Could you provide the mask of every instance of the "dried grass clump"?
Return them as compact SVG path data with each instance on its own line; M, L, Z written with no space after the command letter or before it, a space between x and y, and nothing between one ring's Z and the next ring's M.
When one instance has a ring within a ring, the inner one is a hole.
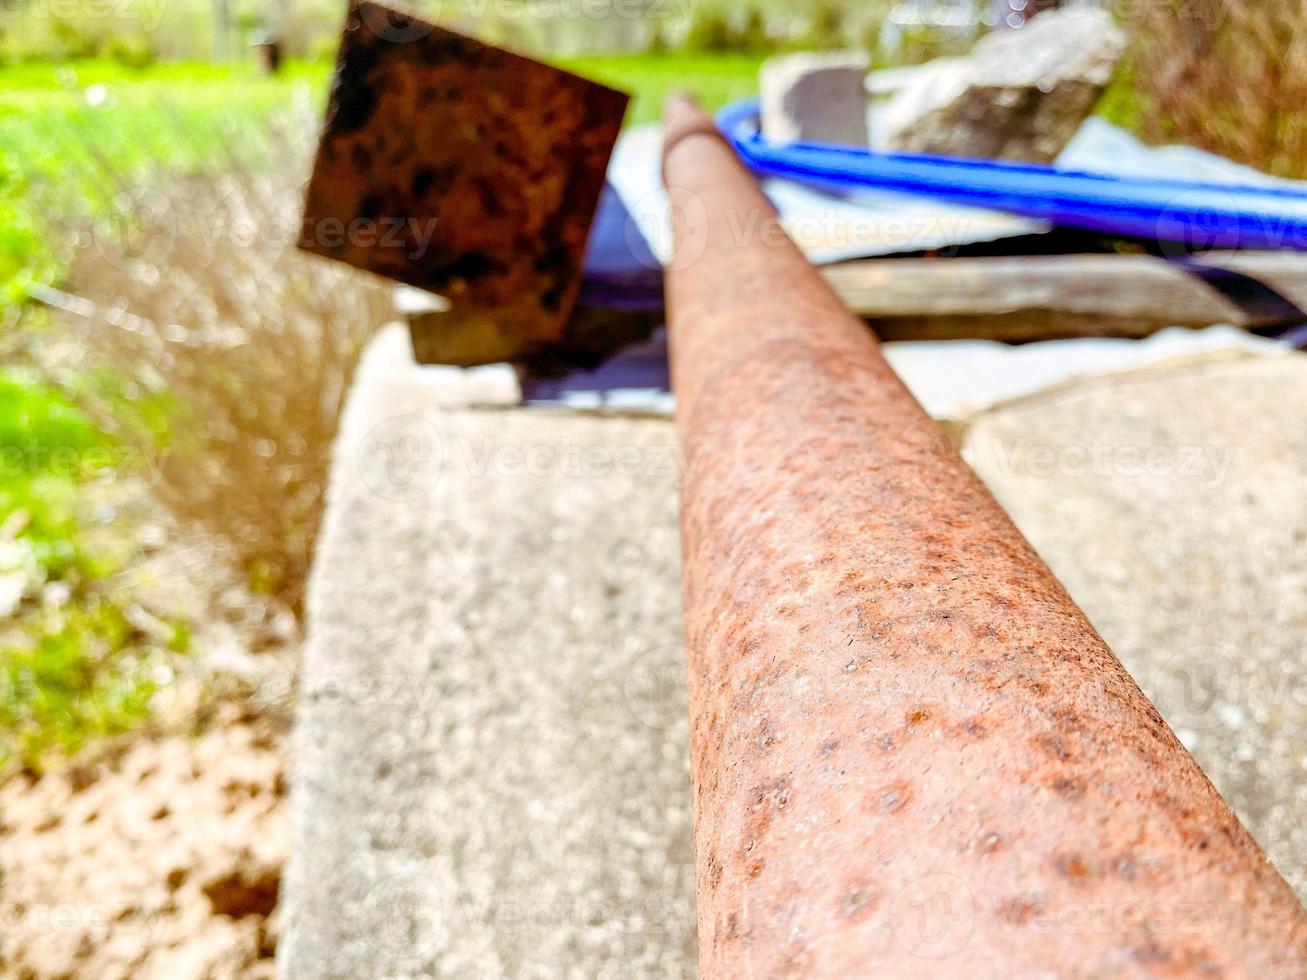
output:
M393 315L390 288L378 278L299 252L293 247L302 200L298 177L306 172L307 146L286 138L273 155L282 161L271 174L260 174L232 154L219 173L122 185L110 206L84 227L71 258L67 294L48 294L46 299L68 310L81 373L102 368L121 383L124 397L100 398L90 406L101 424L160 464L151 491L183 527L222 538L256 591L274 595L298 613L323 506L331 447L351 376L367 339Z
M1133 80L1140 99L1139 126L1143 137L1152 141L1177 141L1196 146L1284 177L1307 178L1307 115L1301 110L1307 99L1307 5L1259 0L1155 0L1145 3L1128 3L1125 18L1136 30L1131 64Z

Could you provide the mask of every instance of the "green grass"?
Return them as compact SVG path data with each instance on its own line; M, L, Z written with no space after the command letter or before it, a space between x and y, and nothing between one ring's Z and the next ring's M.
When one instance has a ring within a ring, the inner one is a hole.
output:
M715 110L727 102L756 93L758 69L764 58L760 56L735 54L708 55L644 54L628 56L601 56L561 59L556 63L567 69L632 93L635 99L628 115L628 123L635 124L656 121L659 117L663 100L674 92L685 90L693 92L707 108Z
M0 773L17 764L37 770L52 751L70 756L93 738L129 730L150 717L160 654L130 623L122 599L105 585L121 569L126 548L99 541L87 512L87 488L120 475L114 444L62 395L31 375L11 369L0 371L0 578L24 580L24 597L0 634Z
M277 113L299 100L319 109L325 96L329 66L322 63L290 63L278 77L259 76L249 65L161 64L134 70L112 61L96 60L69 64L29 63L0 68L0 325L22 303L31 282L57 280L60 266L56 231L42 220L56 197L62 210L73 206L93 215L126 186L148 182L160 170L187 172L221 165L230 144L258 146L257 132ZM631 124L657 120L663 99L674 90L693 89L710 109L754 91L760 57L744 55L645 55L560 58L559 65L632 92L635 98L627 119ZM233 140L232 134L243 132L251 138Z

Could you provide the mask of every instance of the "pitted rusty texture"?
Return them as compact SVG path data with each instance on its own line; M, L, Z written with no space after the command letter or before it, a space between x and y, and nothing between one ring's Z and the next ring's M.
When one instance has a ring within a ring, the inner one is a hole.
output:
M417 360L468 364L527 359L561 345L580 282L587 236L628 100L626 94L365 0L352 3L347 15L323 133L307 193L300 247L450 298L453 313L414 334Z
M705 977L1097 976L1116 975L1296 977L1307 975L1307 920L1292 892L1044 564L889 368L867 328L847 312L793 245L773 233L777 216L693 103L668 104L664 173L677 209L676 248L667 281L673 376L686 466L682 511L701 966Z

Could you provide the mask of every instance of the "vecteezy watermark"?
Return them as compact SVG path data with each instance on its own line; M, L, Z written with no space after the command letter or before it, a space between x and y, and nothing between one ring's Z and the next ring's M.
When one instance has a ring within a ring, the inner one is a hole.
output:
M1169 648L1153 651L1157 669L1150 671L1149 693L1176 729L1207 728L1204 717L1215 716L1228 728L1243 728L1249 716L1267 714L1299 716L1307 709L1307 675L1300 669L1296 658L1279 651L1252 651L1213 644L1204 644L1185 648Z
M1080 477L1171 478L1195 481L1206 490L1222 484L1228 476L1237 456L1237 449L1232 446L1198 445L1120 445L1097 439L1086 445L1050 445L1020 437L1009 444L1000 439L992 439L991 454L1003 476L1027 475L1042 478L1057 476ZM974 455L978 447L973 444L968 455Z
M500 23L601 21L669 21L678 25L688 24L697 0L437 0L434 4L423 5L420 20L417 14L380 4L368 4L360 6L360 17L363 27L379 39L393 43L417 42L432 33L434 21L496 21Z
M145 33L157 30L169 5L169 0L27 0L27 3L0 4L0 27L7 20L16 20L20 17L42 21L81 23L109 20L122 27L135 22Z
M974 899L966 883L960 878L948 873L938 872L925 875L908 882L898 891L891 904L889 915L890 930L900 946L913 955L928 959L934 959L952 956L963 949L973 934L976 914Z
M998 17L993 15L989 3L978 0L906 0L891 6L887 22L904 36L915 40L938 41L952 40L978 32L983 27L993 26L998 23Z
M1216 941L1227 935L1233 922L1234 911L1231 907L1193 901L1170 901L1163 897L1112 902L1100 901L1045 903L1033 897L1023 898L1018 896L1005 899L997 904L992 917L1003 931L1018 932L1024 936L1037 934L1077 937L1115 937L1135 934L1159 941L1185 936L1200 936L1209 941ZM1111 865L1117 873L1130 874L1128 859L1114 858Z
M565 439L527 443L502 442L492 437L458 440L454 445L463 469L473 475L521 476L538 477L557 476L570 479L602 478L608 476L623 476L637 478L669 477L674 479L685 470L677 447L670 445L606 445Z
M579 480L617 477L640 480L664 480L679 486L693 477L696 462L672 444L605 444L566 438L520 441L492 435L473 436L442 432L432 421L418 416L399 416L380 423L367 434L355 456L360 476L371 491L392 500L412 500L430 493L447 474L457 474L458 479L506 479Z
M431 492L440 478L443 465L441 432L431 421L420 416L399 416L383 422L370 431L361 444L357 457L358 471L365 485L373 492L387 499L401 501L418 499Z
M996 27L1021 28L1042 11L1030 0L902 0L889 8L888 25L906 38L924 42L944 42L972 36ZM1073 0L1058 5L1060 17L1101 16L1106 11L1119 23L1133 25L1144 24L1150 17L1159 16L1194 25L1196 30L1210 32L1219 27L1228 16L1229 0Z
M301 227L300 243L313 245L329 251L387 249L402 253L409 260L421 260L428 252L436 231L437 221L435 217L420 218L415 216L382 216L378 217L356 217L348 221L336 217L306 218Z
M320 703L335 703L419 711L429 710L436 702L440 692L440 683L437 677L425 673L413 674L381 671L340 675L316 675L306 683L301 693L305 702Z
M49 445L33 441L25 444L0 447L0 478L11 478L30 473L48 473L62 476L75 477L90 474L133 474L145 480L152 486L158 482L168 458L166 451L155 455L135 446L90 446L82 447Z
M449 908L441 889L430 875L418 873L403 873L384 878L369 890L361 904L360 914L364 922L367 941L376 950L415 962L421 962L438 953L449 941Z
M623 676L622 694L624 702L633 717L647 727L658 729L670 728L686 718L686 656L684 646L677 644L669 644L651 649L636 656L629 664Z
M848 208L827 208L819 211L776 215L760 209L743 210L727 209L722 225L732 246L743 247L756 244L776 249L792 243L809 254L832 250L909 251L948 246L967 239L976 220L963 213L932 214L874 213ZM655 255L667 255L666 268L673 270L689 268L702 258L707 248L708 210L701 197L685 187L672 187L665 192L653 190L628 205L631 219L624 229L632 252L651 268L660 267Z
M1156 219L1152 235L1159 240L1162 253L1169 258L1178 259L1216 249L1247 248L1298 250L1307 249L1307 224L1277 201L1262 202L1262 212L1249 212L1249 204L1216 185L1181 191L1169 200Z
M602 927L609 933L660 940L665 945L680 944L691 935L694 923L692 903L660 898L607 901L599 899L561 897L548 902L538 903L506 901L501 900L477 909L482 921L493 922L496 933L541 936L557 935L559 931L576 932Z
M219 185L188 196L151 186L128 187L115 195L98 211L90 227L89 240L104 261L116 267L131 270L164 264L180 247L211 254L223 243L241 250L257 248L281 252L299 244L324 253L371 251L391 253L410 261L422 259L431 251L439 220L432 216L368 214L347 220L338 217L304 218L268 210L241 187Z
M153 937L161 924L161 916L145 911L130 903L99 902L85 903L29 903L7 902L0 904L0 931L9 936L55 934L78 936L91 943L103 944L117 937L131 935Z
M505 21L671 21L675 23L688 23L698 0L441 0L437 8L442 15L460 15L478 20L493 19Z
M496 935L545 936L593 930L599 926L612 935L653 937L668 943L684 943L693 932L693 903L658 897L609 901L601 896L561 896L549 901L514 900L503 896L469 896L455 903L442 893L453 888L452 881L442 888L435 875L413 871L385 877L368 891L358 909L359 916L367 930L366 940L372 948L404 963L423 963L446 950L457 936L490 928Z
M1190 25L1195 32L1213 32L1229 18L1230 0L1106 0L1100 5L1109 10L1117 22L1124 25L1143 25L1150 17L1163 16L1174 22ZM1096 4L1084 2L1076 5L1081 8L1093 8Z

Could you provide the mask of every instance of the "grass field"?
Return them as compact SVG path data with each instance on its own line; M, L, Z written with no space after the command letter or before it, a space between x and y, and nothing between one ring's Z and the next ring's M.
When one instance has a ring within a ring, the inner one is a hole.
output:
M111 434L100 430L75 406L75 394L50 385L38 372L20 366L0 369L0 581L23 593L0 636L0 772L16 763L38 768L49 753L70 754L97 736L126 730L150 718L157 658L184 650L187 625L174 623L172 638L144 637L132 623L132 596L110 585L133 560L130 531L121 515L96 503L105 487L131 477L129 457ZM276 78L259 75L250 66L180 63L133 70L108 60L65 64L33 63L0 69L0 344L21 336L39 345L57 328L28 297L32 284L60 285L68 255L89 222L127 189L148 188L175 178L275 165L262 134L280 119L302 126L320 114L330 70L324 63L291 63ZM656 121L663 98L675 89L693 89L710 108L753 91L760 58L740 55L645 55L564 59L561 65L634 93L628 123ZM131 380L87 376L72 383L112 390Z
M59 210L78 205L92 213L119 189L110 173L128 181L147 179L160 169L186 171L219 163L232 145L258 146L258 139L244 141L232 135L265 125L268 119L298 103L318 108L324 97L329 68L326 64L290 63L278 77L264 77L246 65L167 64L136 71L106 60L60 65L41 63L0 68L0 314L22 300L27 282L58 279L57 232L42 223L53 196ZM712 108L753 91L759 58L741 55L641 55L563 59L563 66L632 92L636 96L627 121L634 123L656 120L663 97L676 89L691 88Z
M51 748L72 754L90 738L125 731L148 717L155 682L146 662L157 656L130 620L126 598L105 587L133 550L112 525L112 507L96 513L90 499L120 476L116 468L123 458L110 438L96 429L63 394L21 369L0 369L0 577L7 607L22 594L9 625L0 632L0 772L13 763L36 767ZM185 627L177 624L176 638L185 636Z

